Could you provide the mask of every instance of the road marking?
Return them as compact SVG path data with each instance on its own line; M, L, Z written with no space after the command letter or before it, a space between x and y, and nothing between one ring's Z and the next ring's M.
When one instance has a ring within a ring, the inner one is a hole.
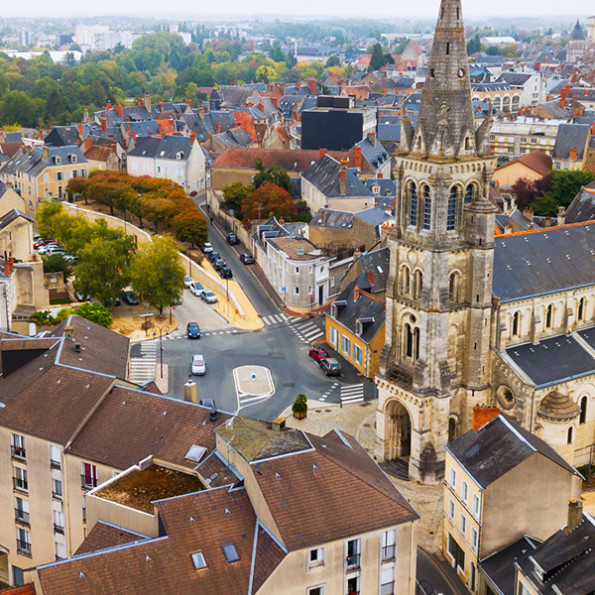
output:
M341 394L340 399L341 405L346 404L360 402L364 401L364 384L349 385L345 385L341 386Z

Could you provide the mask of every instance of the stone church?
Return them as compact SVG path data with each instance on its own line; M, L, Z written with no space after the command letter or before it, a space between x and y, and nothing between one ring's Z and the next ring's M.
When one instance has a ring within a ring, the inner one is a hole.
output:
M442 0L416 127L401 109L401 142L394 156L394 171L398 179L397 224L389 237L390 269L386 298L386 335L377 381L378 393L376 458L408 467L409 478L430 482L440 481L444 475L444 444L471 429L474 406L495 406L544 439L577 466L588 461L595 430L595 222L495 238L495 208L487 197L495 165L489 142L491 115L477 127L474 122L461 0Z
M567 51L567 61L571 64L575 64L583 58L586 52L587 46L586 34L580 24L578 18L576 23L570 34L570 38L568 42Z

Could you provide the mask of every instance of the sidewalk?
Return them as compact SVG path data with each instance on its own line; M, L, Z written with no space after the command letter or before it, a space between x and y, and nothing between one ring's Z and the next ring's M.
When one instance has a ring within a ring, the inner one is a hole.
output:
M320 436L324 435L336 428L354 436L370 455L374 458L376 422L375 424L377 400L342 406L309 399L307 417L302 420L294 419L290 406L279 416L286 420L286 425ZM391 476L388 476L406 499L410 502L421 517L416 529L418 545L432 553L440 552L442 533L443 488L442 484L434 485L427 485L412 481L404 481Z

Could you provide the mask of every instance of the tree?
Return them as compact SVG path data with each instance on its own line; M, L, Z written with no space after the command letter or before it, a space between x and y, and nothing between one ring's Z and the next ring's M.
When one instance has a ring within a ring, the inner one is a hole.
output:
M255 188L251 185L244 185L240 182L236 182L223 188L223 192L224 200L222 204L223 208L229 211L233 210L236 218L241 218L242 209L243 203L247 196L253 192Z
M103 305L96 303L87 302L78 307L74 312L75 314L105 327L111 326L113 319L111 312Z
M587 170L556 170L552 173L551 182L546 193L553 198L558 204L565 207L569 206L573 199L583 186L585 186L595 179L595 173Z
M372 72L378 70L386 63L384 54L380 43L376 43L373 47L369 66L367 71Z
M289 220L293 220L297 215L297 209L288 191L274 184L267 182L248 196L243 203L242 213L244 222L247 223L252 220L266 218L273 216Z
M467 46L467 54L470 55L480 52L482 48L480 40L478 35L476 35L468 41Z
M131 275L132 285L136 293L152 306L158 308L160 316L164 308L176 302L180 298L184 288L185 269L180 262L180 255L172 239L167 236L162 237L155 237L153 241L142 246L132 260L131 267Z
M77 291L83 295L90 294L97 298L103 305L108 306L112 304L120 294L123 288L127 286L129 281L129 263L130 257L128 240L109 239L97 237L90 241L87 245L79 250L78 254L80 261L75 268L75 277L74 286Z
M73 266L60 254L54 254L50 255L43 255L42 257L44 273L51 273L62 272L63 274L64 281L66 281L73 275Z
M333 55L328 58L326 63L325 65L327 68L335 66L340 66L341 62L338 56L334 55Z
M253 184L255 189L259 188L263 185L268 182L272 183L290 192L291 190L291 182L287 171L278 164L275 164L268 168L265 168L261 159L257 158L255 162L255 169L257 169L257 173L253 176Z
M174 218L173 223L177 239L183 241L190 242L192 246L200 246L208 240L208 225L206 219L196 210L194 211L188 211L180 213Z

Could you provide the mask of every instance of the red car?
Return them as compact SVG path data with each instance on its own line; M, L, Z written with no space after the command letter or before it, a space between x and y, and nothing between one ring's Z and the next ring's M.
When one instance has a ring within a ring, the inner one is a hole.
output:
M326 359L330 357L330 355L324 349L318 348L311 348L309 351L309 356L313 358L315 361L319 363L322 359Z

